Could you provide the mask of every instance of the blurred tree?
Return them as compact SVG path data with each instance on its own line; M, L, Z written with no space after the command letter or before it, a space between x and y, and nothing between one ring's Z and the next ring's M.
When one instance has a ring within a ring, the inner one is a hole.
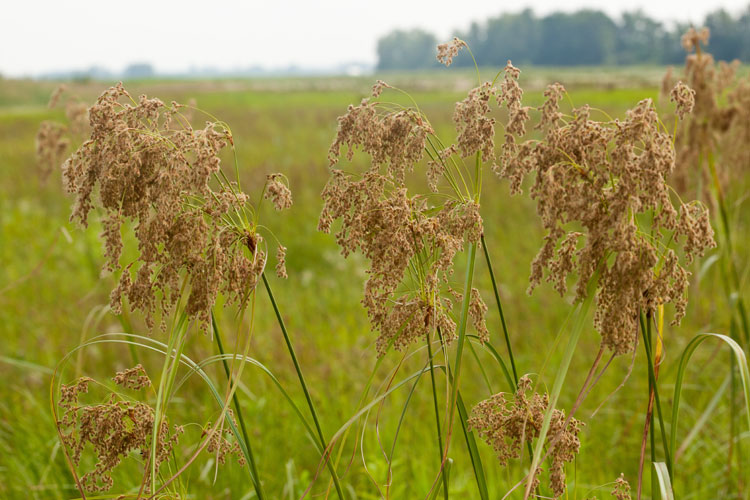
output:
M417 29L407 31L396 30L381 38L377 44L377 54L378 58L377 69L386 70L423 68L437 65L436 54L437 41L435 36L425 31Z
M123 79L137 79L150 78L155 76L155 72L153 68L150 64L146 63L135 63L127 66L123 72Z
M569 14L559 12L548 15L541 20L541 42L534 62L543 65L559 66L578 65L598 65L615 63L614 51L617 37L617 29L615 24L604 12L586 9Z
M662 24L650 18L641 10L623 13L620 21L617 25L617 34L615 50L616 54L616 62L623 65L636 64L659 63L662 56L661 51L661 41L666 33Z
M734 19L725 9L719 9L707 15L704 25L710 29L711 35L709 45L709 50L717 60L722 60L729 61L741 58L743 49L743 36L747 32L743 33L740 23L741 18Z
M667 26L651 18L641 10L625 12L616 23L604 13L596 10L581 10L571 13L556 12L540 18L530 8L516 13L505 13L482 22L472 22L466 31L458 31L456 35L468 43L480 66L503 66L509 58L517 65L553 65L652 64L681 64L686 56L679 39L690 26L684 23L671 23ZM435 56L436 37L422 30L406 31L393 31L378 41L378 69L404 69L432 67L436 65ZM722 9L711 12L699 26L705 25L711 29L710 51L717 60L731 60L737 58L750 62L750 5L744 11L735 16ZM459 66L470 66L474 63L467 51L461 51L452 64Z

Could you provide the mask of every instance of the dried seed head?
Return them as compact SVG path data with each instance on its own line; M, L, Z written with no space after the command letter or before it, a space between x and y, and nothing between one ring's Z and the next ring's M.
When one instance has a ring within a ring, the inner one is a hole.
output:
M80 378L70 386L62 385L59 405L64 411L58 424L63 443L70 451L70 455L74 464L78 465L86 446L91 444L98 459L93 469L82 475L81 482L89 491L107 491L113 486L112 471L133 451L139 451L143 458L149 457L151 447L151 441L154 424L154 409L142 402L118 400L113 393L105 403L90 405L79 402L80 395L88 392L89 378ZM182 427L175 426L171 432L168 421L164 417L159 426L155 465L157 473L161 464L170 457L174 445L183 431ZM135 368L118 373L114 379L116 383L133 388L140 388L148 377L140 365ZM151 467L145 467L145 477L144 484L148 485L151 471Z
M681 36L681 43L686 52L699 51L701 44L705 46L708 44L710 36L710 31L708 28L704 27L699 30L697 30L691 26L686 33Z
M590 110L586 107L574 110L574 120L547 125L545 141L533 143L531 163L537 171L531 197L537 200L538 212L548 233L544 243L532 265L529 293L546 277L561 295L565 294L567 277L575 271L579 276L574 299L582 301L588 294L589 282L596 272L600 273L596 286L597 309L594 322L604 344L619 355L634 349L640 311L654 311L659 304L675 303L675 323L684 315L688 272L681 267L675 253L664 249L663 242L670 240L663 231L677 230L675 236L686 236L682 248L688 261L715 245L704 205L679 206L679 211L672 205L666 180L674 165L674 152L670 136L661 128L651 100L645 100L629 111L624 121L601 122L590 119ZM654 213L654 227L642 230L638 224L639 214ZM572 222L584 230L567 232L564 228Z
M497 91L488 81L480 86L471 90L464 100L456 104L453 119L458 133L457 138L457 146L462 156L467 157L481 151L483 162L494 161L494 129L495 119L488 116L491 110L489 104L491 97L495 95Z
M264 196L265 199L270 199L278 211L290 208L292 205L292 199L291 192L287 186L283 181L284 177L282 174L276 173L267 176L266 190Z
M670 100L676 104L676 112L680 120L682 120L686 114L691 113L695 104L695 91L691 89L686 85L680 81L675 86L670 93Z
M548 407L549 399L547 394L542 395L535 393L529 398L527 394L531 384L529 378L525 376L519 380L517 392L512 396L506 393L499 393L477 404L472 410L468 423L470 428L477 431L479 436L489 445L493 447L501 465L506 466L510 460L519 458L522 447L539 437L545 413ZM565 464L573 461L580 448L580 442L578 436L582 423L572 417L566 426L566 419L563 411L555 409L552 413L551 421L546 440L552 465L550 469L550 487L555 497L561 496L565 490ZM537 469L535 473L537 482L542 469Z
M450 66L454 57L457 55L460 49L467 46L466 42L456 37L454 37L452 41L438 45L437 50L438 50L437 57L438 61L446 66Z
M120 311L122 296L127 298L131 308L142 311L149 326L154 324L153 316L158 308L164 318L177 302L183 289L181 282L190 284L185 309L190 317L198 319L205 330L210 326L210 311L220 290L228 296L228 303L242 303L254 287L265 263L266 255L259 247L260 237L238 225L226 222L246 210L248 197L234 185L219 181L218 190L211 186L220 169L219 154L231 139L230 133L222 125L208 122L203 129L194 129L178 111L180 106L168 107L159 100L142 96L135 102L120 84L103 93L89 111L91 135L63 165L63 176L68 191L76 195L72 218L86 225L89 212L95 205L104 209L103 232L107 270L121 271L119 283L111 295L113 311ZM132 221L140 255L136 261L123 265L120 261L122 247L121 228L126 221ZM287 207L291 202L288 190L275 176L271 176L269 193L277 207Z
M380 96L382 92L385 88L393 88L393 87L382 80L377 80L377 82L373 85L371 94L373 98L376 98Z
M135 390L137 390L151 386L151 381L142 365L140 363L134 367L121 372L117 372L115 377L113 377L113 381L118 385Z
M629 484L625 479L622 472L619 477L615 481L614 487L611 493L617 500L631 500L630 490L631 488Z
M286 247L279 244L277 248L276 258L277 262L275 270L276 270L276 275L280 278L288 278L285 264L286 256Z
M36 137L36 156L40 171L40 176L43 182L50 176L53 171L61 165L71 141L66 136L67 128L59 123L50 121L46 121L41 124Z
M343 256L360 251L370 262L363 301L372 326L379 334L376 344L379 355L383 355L391 345L400 350L439 329L444 341L450 342L455 334L455 324L450 317L452 302L441 294L451 286L448 277L452 271L454 256L469 242L477 242L482 234L482 223L477 203L463 199L449 201L437 206L429 205L426 197L409 195L404 180L423 156L427 135L434 132L416 110L380 111L377 104L364 100L360 106L350 106L347 114L339 118L339 130L329 153L331 167L338 162L342 146L348 145L347 159L352 159L354 149L359 148L371 157L371 165L361 176L333 168L328 182L322 194L325 203L319 221L318 229L329 233L335 220L342 223L336 237ZM489 93L480 98L481 88L467 98L466 106L458 105L459 144L437 152L428 166L427 178L432 190L437 191L449 157L473 141L467 138L476 123L477 114L488 110ZM477 295L472 311L480 336L486 335L483 319L483 305ZM407 274L417 286L405 286Z

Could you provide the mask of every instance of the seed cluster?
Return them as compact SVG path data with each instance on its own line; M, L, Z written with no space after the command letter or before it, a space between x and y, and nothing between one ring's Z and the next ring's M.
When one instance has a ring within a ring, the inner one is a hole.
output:
M194 129L179 110L183 107L173 102L169 107L159 100L142 96L136 102L120 84L104 92L89 110L91 136L63 165L65 187L76 196L72 218L86 225L88 215L95 206L104 209L103 230L107 271L121 271L119 282L111 295L111 307L119 312L123 296L127 298L131 307L145 313L148 325L153 326L157 303L163 319L182 296L181 282L190 285L185 312L208 329L211 308L221 290L230 303L242 303L254 287L265 266L266 254L260 247L262 239L248 222L246 207L248 197L234 184L221 179L220 153L232 140L230 132L221 123L209 122L201 129ZM125 221L132 221L140 255L136 261L121 266L122 232ZM266 194L279 210L291 205L290 192L277 175L269 176Z
M90 491L108 491L113 485L112 472L131 451L138 451L144 461L150 456L151 440L154 423L154 409L144 403L120 400L113 393L105 403L90 405L82 404L79 400L81 395L87 393L92 379L84 376L69 386L62 385L59 405L64 411L58 425L61 433L63 444L69 448L73 462L78 466L83 451L89 443L93 448L98 460L93 469L81 477L82 484ZM161 463L170 458L174 445L183 431L182 427L174 426L172 432L166 419L159 425L156 459L157 474ZM150 380L140 365L135 368L118 373L114 379L117 384L133 389L138 389L151 385ZM146 485L150 476L151 467L146 467Z
M246 461L241 451L239 444L236 440L230 440L231 431L228 425L222 430L213 426L209 421L204 429L203 436L209 435L206 451L211 454L217 457L217 460L220 465L225 465L227 456L235 455L237 461L240 466L244 466ZM231 420L236 428L236 423L232 410L227 410L227 418Z
M740 77L737 72L739 61L728 62L720 61L717 65L711 54L701 50L708 44L710 33L706 27L698 31L691 27L682 37L682 45L688 53L685 62L683 78L687 85L679 83L674 87L674 78L671 70L664 76L661 93L665 94L673 87L670 97L678 103L677 114L681 121L676 139L677 163L673 178L678 190L685 192L699 182L704 186L702 195L708 200L712 199L707 187L712 184L711 172L706 167L710 157L722 168L717 168L717 176L723 187L734 177L732 173L750 171L750 150L746 147L750 137L750 77ZM694 103L692 114L687 120L681 104L680 95ZM690 98L687 93L688 86L694 97Z
M380 356L392 345L399 351L438 328L447 343L455 336L456 325L451 313L452 305L449 277L455 256L467 242L477 242L482 234L482 222L478 202L452 199L440 205L429 204L426 196L409 194L405 184L406 176L424 156L427 136L435 133L418 111L411 109L389 110L366 98L359 106L350 106L347 113L339 118L338 132L329 152L331 175L322 195L324 203L318 229L329 233L335 220L342 222L336 238L344 256L360 250L370 261L363 302L373 328L379 332L376 347ZM482 109L475 101L485 99L475 92L457 120L461 145L448 147L443 153L443 161L459 149L480 147L471 136L469 124ZM351 161L356 148L370 155L371 166L360 176L336 168L343 146L349 147L345 157ZM486 309L478 293L472 293L470 311L483 339L487 337L483 316ZM427 172L428 183L436 190L442 166L433 162ZM377 96L388 84L380 83L373 90Z
M88 130L88 113L86 105L70 96L65 102L65 111L66 119L65 123L49 120L42 122L36 136L36 156L41 181L45 182L56 168L60 167L72 142L80 140L82 135ZM49 109L56 108L66 90L66 85L61 85L53 92L48 105Z
M531 386L531 380L525 375L519 381L517 392L513 395L499 393L477 404L473 409L468 422L471 429L476 430L481 438L494 449L501 465L506 466L510 460L519 458L522 447L539 437L545 413L548 407L548 395L535 393L530 398L527 394ZM563 411L555 409L552 413L549 431L546 438L551 465L550 472L550 487L556 498L561 496L565 491L565 464L573 461L580 448L580 442L578 436L582 423L574 418L567 422ZM540 468L535 473L535 486L539 484Z
M539 109L542 118L536 128L544 132L544 140L527 140L519 146L507 142L501 157L500 175L509 179L512 192L519 192L523 178L532 171L536 173L531 195L537 202L537 211L547 232L544 243L532 264L529 293L546 278L562 296L567 293L567 277L575 272L578 278L574 300L582 300L588 296L589 282L597 273L595 325L605 345L619 355L635 347L639 312L653 310L661 304L673 303L676 309L674 323L678 323L685 313L689 272L681 266L676 252L668 247L671 241L685 240L681 246L688 262L715 245L706 207L699 203L673 205L666 180L674 167L675 155L670 134L663 128L651 100L644 100L627 112L625 120L593 120L588 105L572 110L572 117L565 117L558 108L565 89L556 83L545 91L546 101ZM686 113L691 93L680 86L676 92Z

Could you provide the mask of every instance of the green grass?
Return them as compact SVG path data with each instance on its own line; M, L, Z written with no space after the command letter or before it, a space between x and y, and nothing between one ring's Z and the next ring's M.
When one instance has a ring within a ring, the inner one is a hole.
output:
M86 231L67 222L71 200L62 191L59 171L41 185L34 162L34 136L40 120L61 115L44 107L54 85L0 79L0 498L74 498L78 495L59 448L48 401L50 371L63 356L86 338L122 328L110 314L84 333L83 328L90 311L107 302L114 278L98 275L102 254L95 220ZM292 209L271 220L271 229L288 248L289 281L269 278L316 405L324 436L331 437L357 410L357 403L376 363L374 342L360 301L366 264L358 255L343 260L332 237L316 232L321 192L327 176L326 153L336 128L336 117L369 92L369 78L198 82L139 82L130 91L183 101L195 96L198 105L232 125L245 190L257 195L267 173L280 171L287 175L296 201ZM506 184L486 174L482 207L486 236L519 375L539 369L571 307L547 285L526 296L529 269L543 236L532 199L509 196ZM359 450L352 458L351 435L339 469L347 498L380 498L369 476L383 484L388 466L377 444L376 424L385 449L390 450L405 400L412 397L401 427L392 468L391 498L424 498L437 476L433 403L429 377L423 376L410 397L409 382L372 409L364 439L365 470ZM635 484L648 383L647 370L636 368L623 388L614 392L627 373L631 359L622 356L613 363L576 414L587 423L581 433L582 449L575 464L568 468L570 498L606 497L620 471ZM326 490L329 478L315 445L267 375L249 365L238 391L259 474L268 498L299 498L317 473L313 494ZM678 367L679 355L698 332L728 333L729 317L718 270L711 268L692 289L688 315L679 328L665 326L666 359L659 376L662 404L671 415L670 395L677 377L683 380L677 446L686 438L728 373L726 350L711 349L712 342L695 352L684 374ZM727 473L731 408L726 395L676 464L672 488L678 498L734 498L737 468ZM270 368L303 412L307 405L269 301L259 292L255 331L249 355ZM246 471L233 462L220 468L214 484L213 457L204 453L182 480L193 498L252 498L254 489ZM454 103L465 95L459 84L472 85L465 76L439 80L440 86L419 86L434 75L392 76L411 92L444 138L452 139L450 117ZM654 80L644 87L578 85L570 92L575 104L587 103L617 117L642 98L656 95ZM185 423L214 420L220 411L213 397L195 376L187 381L170 405L171 416ZM559 406L570 407L598 349L599 335L586 323L559 395ZM102 381L133 364L126 346L97 344L86 349L81 372ZM470 459L457 426L451 447L450 489L452 498L479 498ZM522 467L499 468L489 447L478 442L490 498L499 498L524 475ZM750 212L739 200L748 182L734 185L728 196L735 215L732 220L736 255L748 255ZM489 395L474 359L467 355L463 362L461 395L468 408ZM193 332L184 350L194 360L217 354L213 339ZM493 391L506 390L506 376L489 354L478 349ZM114 479L122 491L140 484L135 457L120 467ZM492 284L483 258L478 258L473 278L488 304L493 304ZM488 318L493 345L505 359L504 336L499 317L491 306ZM218 307L217 322L226 335L225 346L234 346L233 310ZM401 358L391 353L382 363L372 385L378 388ZM138 352L141 361L155 378L164 359L154 353ZM71 89L89 101L104 87L99 83L86 83ZM396 381L424 369L423 362L413 358L402 365ZM226 378L219 362L205 368L217 384ZM528 80L551 78L552 71L532 70ZM133 316L133 334L148 334L142 321ZM541 92L533 84L527 102L541 103ZM562 361L564 352L552 352L550 372ZM200 432L193 428L184 436L185 443L197 442ZM445 394L445 376L436 376L437 394ZM614 391L594 420L587 417ZM645 366L643 349L637 350L636 367ZM77 376L71 368L62 375L64 383ZM153 338L166 343L166 336L157 330Z

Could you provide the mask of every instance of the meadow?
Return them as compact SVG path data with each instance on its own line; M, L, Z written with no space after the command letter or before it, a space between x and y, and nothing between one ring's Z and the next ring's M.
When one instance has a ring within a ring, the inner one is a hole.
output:
M323 203L320 196L328 178L328 149L336 134L337 117L369 94L375 77L310 77L249 80L124 82L131 95L147 94L165 101L194 102L231 126L243 187L256 198L269 173L283 172L295 199L291 208L274 216L271 230L287 248L287 280L268 276L320 417L324 436L331 437L358 411L358 402L369 381L380 390L423 368L423 361L390 351L379 361L372 329L361 301L368 263L359 253L343 258L333 236L316 230ZM63 112L46 107L56 82L0 80L0 498L64 499L80 497L61 448L50 407L50 379L59 361L81 343L100 334L129 331L167 342L159 327L150 330L137 312L118 318L106 309L116 278L100 270L105 259L99 237L102 229L95 216L86 230L69 221L72 199L63 191L59 169L43 180L35 156L35 136L42 120L63 119ZM541 385L551 391L554 372L564 356L564 326L571 309L572 291L561 298L547 282L527 296L530 265L545 235L532 198L511 195L507 181L485 174L481 204L484 232L519 374L537 376L543 364L548 367ZM723 342L706 342L691 359L683 380L679 427L668 431L677 435L673 486L678 499L748 498L747 431L740 379L729 374L732 354ZM426 498L439 469L430 383L426 375L414 386L405 383L356 424L342 449L338 471L346 498ZM566 499L607 498L621 472L635 486L648 397L649 375L644 346L638 344L635 354L615 357L575 414L585 423L580 432L580 452L569 466ZM315 445L269 376L253 365L246 367L237 391L267 498L335 497ZM672 114L673 105L658 96L663 68L591 69L520 68L525 105L541 106L546 85L560 80L575 105L586 103L617 119L643 99L654 98L658 109ZM681 353L697 333L712 332L731 335L733 311L721 272L719 246L687 267L692 273L687 314L679 327L665 323L659 381L661 404L669 415ZM442 137L453 138L452 112L473 85L473 72L446 70L416 74L386 74L377 76L408 91ZM216 469L216 456L205 452L178 479L181 498L246 500L257 496L245 468L232 459ZM271 371L301 409L307 408L268 296L257 293L249 355ZM107 382L114 374L140 362L154 379L164 359L159 354L103 342L73 353L59 378L66 384L83 375ZM186 423L186 442L198 442L202 423L216 419L220 407L195 376L182 386L170 403L170 419ZM746 200L750 179L745 170L743 178L734 177L725 194L740 277L739 293L747 297L750 214ZM505 375L486 350L466 352L461 391L468 407L506 388ZM587 321L558 400L560 408L571 408L602 339ZM451 446L450 495L454 498L480 498L463 436L457 429ZM478 442L490 498L500 498L525 475L522 463L499 467L491 446ZM501 322L494 305L493 286L484 259L476 259L475 283L489 307L487 322L491 343L506 357ZM119 493L138 491L143 463L135 454L114 470L113 478ZM197 361L218 353L210 335L191 330L183 354ZM66 93L90 104L109 84L102 82L69 82ZM227 345L234 345L236 307L214 308ZM466 252L457 255L456 283L465 275ZM643 498L651 498L653 477L647 462ZM225 378L217 362L204 370L219 383ZM132 235L125 231L125 257L135 258ZM446 392L445 377L440 377L437 392ZM353 165L362 167L367 159L357 155ZM656 461L664 461L661 448L655 446ZM81 468L92 465L92 457L83 457ZM110 498L105 491L86 498ZM391 98L408 105L406 96ZM521 489L510 498L524 498Z

